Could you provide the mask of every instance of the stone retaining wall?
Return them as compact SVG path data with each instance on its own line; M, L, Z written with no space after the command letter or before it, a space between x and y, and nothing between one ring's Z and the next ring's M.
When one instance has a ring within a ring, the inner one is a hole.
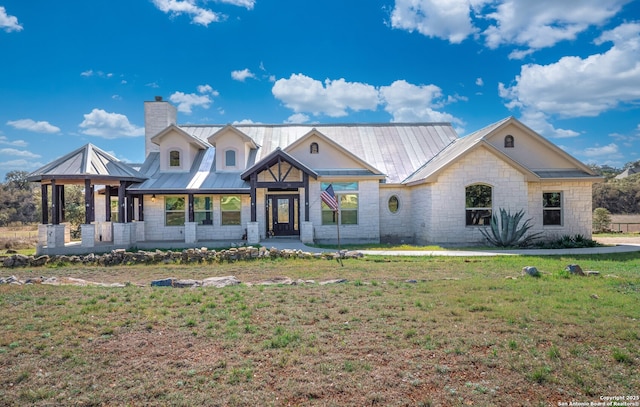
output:
M0 264L5 268L28 267L38 267L53 264L80 264L106 266L145 264L175 263L182 264L244 261L256 259L292 258L311 259L323 259L334 260L340 258L357 258L363 255L358 252L339 252L312 253L299 250L268 248L248 246L217 251L204 248L196 249L191 248L180 251L160 251L162 250L129 252L123 249L117 249L105 254L94 254L67 256L63 255L55 256L44 255L40 256L28 256L20 254L14 254L4 257Z

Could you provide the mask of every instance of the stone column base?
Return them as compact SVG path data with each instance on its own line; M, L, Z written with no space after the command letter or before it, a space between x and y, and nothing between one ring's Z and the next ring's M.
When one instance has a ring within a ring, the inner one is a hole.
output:
M113 245L120 246L129 247L131 243L132 223L113 223Z
M259 226L258 222L248 222L247 225L247 243L252 245L260 243Z
M301 242L306 244L310 243L314 243L314 230L312 222L306 221L300 223L300 238Z
M81 224L81 247L95 247L95 224Z
M65 243L65 225L57 224L59 225L48 224L47 227L47 248L53 248L64 247Z
M197 226L197 222L185 222L184 227L184 233L185 243L188 244L193 244L197 242L197 232L196 234Z

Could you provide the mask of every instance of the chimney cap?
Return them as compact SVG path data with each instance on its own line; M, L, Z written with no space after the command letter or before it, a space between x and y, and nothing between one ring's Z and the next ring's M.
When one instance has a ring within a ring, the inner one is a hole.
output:
M161 96L155 96L155 101L157 102L161 102L163 99L163 97Z

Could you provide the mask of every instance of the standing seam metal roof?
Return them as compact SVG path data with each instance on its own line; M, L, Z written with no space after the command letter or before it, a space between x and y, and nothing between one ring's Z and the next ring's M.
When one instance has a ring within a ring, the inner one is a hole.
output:
M278 148L284 149L314 129L344 148L363 161L384 173L389 183L400 183L412 174L457 138L456 133L450 123L387 123L383 124L337 124L289 125L239 124L233 126L252 139L260 147L257 151L255 161L258 162ZM181 129L193 136L204 140L226 126L224 125L179 125Z

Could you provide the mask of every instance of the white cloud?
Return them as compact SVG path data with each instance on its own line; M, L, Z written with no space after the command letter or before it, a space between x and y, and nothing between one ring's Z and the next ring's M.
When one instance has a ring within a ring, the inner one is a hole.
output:
M4 145L8 145L18 147L25 147L29 144L26 141L22 140L15 140L11 141L5 136L0 135L0 144Z
M211 98L207 95L199 95L194 93L188 94L183 93L178 91L170 96L170 101L178 105L177 108L181 113L192 114L192 107L200 107L205 109L209 108L212 102Z
M233 5L241 7L244 7L249 10L253 9L253 8L255 4L255 0L218 0L219 2Z
M300 124L308 122L310 118L309 116L303 113L296 113L292 115L285 121L285 123L296 124Z
M602 25L619 12L623 6L633 0L591 0L569 1L545 0L396 0L391 15L391 27L411 32L416 31L428 37L435 37L454 43L459 43L472 36L477 39L483 38L486 46L493 49L505 45L514 45L526 48L512 51L510 58L521 59L538 49L550 47L561 41L572 40L590 27Z
M587 148L580 153L583 156L591 158L598 157L604 157L612 159L615 158L619 158L623 155L620 154L618 146L614 142L605 146L598 146Z
M574 40L577 35L593 25L601 25L621 10L622 6L631 0L591 0L569 1L545 0L501 0L493 12L486 14L484 18L496 21L482 33L489 48L496 48L505 44L513 44L530 48L524 51L516 51L510 56L514 58L521 58L529 54L532 50L550 47L563 40Z
M144 128L135 126L129 122L128 118L124 115L116 113L109 113L101 109L94 108L91 113L85 114L83 122L79 124L82 133L87 135L101 137L108 139L113 139L123 137L135 137L144 135Z
M576 137L580 135L578 132L568 129L555 128L549 121L549 117L545 114L541 112L528 109L525 109L522 113L520 120L533 130L540 134L550 138L569 138Z
M357 111L362 110L376 110L379 100L378 92L372 85L355 82L347 82L343 79L333 80L326 79L324 83L302 74L292 74L289 79L280 79L275 82L272 91L273 95L296 113L309 112L315 115L324 114L331 117L341 117L347 115L347 110Z
M2 148L4 149L0 149L0 155L6 155L14 157L36 158L40 158L41 156L37 154L25 150L21 150L10 148Z
M414 122L418 121L431 122L448 122L462 124L461 120L447 113L436 111L434 107L443 105L441 89L435 85L417 85L411 84L403 80L397 80L389 86L384 86L380 88L380 94L385 104L385 111L389 112L393 117L392 122Z
M23 26L18 23L17 17L13 16L7 14L5 7L0 6L0 28L7 32L18 31L23 30Z
M20 119L22 120L8 121L7 124L17 129L21 130L25 130L40 133L47 133L51 134L60 132L60 128L52 125L46 121L39 121L37 122L31 119Z
M159 10L172 16L178 16L182 14L186 14L190 16L192 20L192 23L207 26L211 23L220 21L223 16L212 11L201 7L197 5L195 0L152 0L154 4Z
M510 87L500 84L499 91L501 96L507 100L507 106L567 117L595 116L626 103L636 103L640 98L640 23L627 23L604 33L596 42L601 44L610 41L614 44L604 53L596 54L583 58L572 56L563 57L557 62L547 65L530 64L522 66L520 74L515 78L515 84Z
M478 77L475 82L476 85L481 87L484 86L484 82L482 78Z
M231 78L237 81L243 82L248 78L256 79L254 78L256 78L255 74L251 72L248 68L246 68L242 70L236 70L231 72Z
M94 71L90 69L80 73L81 76L86 77L90 77L94 76L104 78L109 78L113 77L113 73L106 73L102 71Z
M206 84L204 85L200 85L197 87L197 91L202 94L208 93L214 96L219 96L219 92L218 91L213 89L210 85Z
M393 28L405 30L410 32L417 31L423 35L447 40L451 43L459 43L479 30L472 25L471 14L472 5L470 0L396 0L391 16L391 24Z
M41 168L44 164L40 162L34 162L33 160L19 159L18 160L0 161L0 168L3 168L13 170L17 168L22 168L20 169L29 168Z

